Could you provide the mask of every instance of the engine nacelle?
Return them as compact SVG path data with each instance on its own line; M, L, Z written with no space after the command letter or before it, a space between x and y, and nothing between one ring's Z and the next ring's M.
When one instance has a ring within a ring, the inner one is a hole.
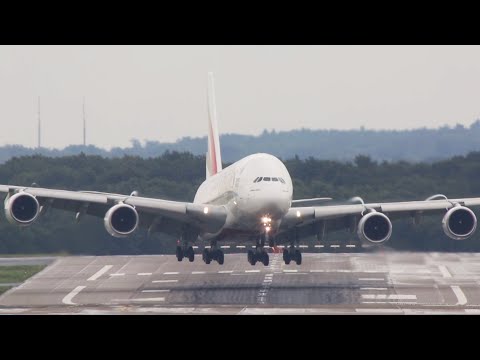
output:
M457 240L464 240L471 236L475 232L477 225L477 219L473 211L466 207L460 205L456 205L448 211L443 218L442 223L442 227L445 234L452 239Z
M117 204L108 210L104 218L104 224L106 229L109 234L115 237L125 237L129 235L135 231L138 227L139 219L138 213L135 208L129 205L123 204Z
M390 239L392 232L392 224L389 218L385 214L373 211L365 215L361 218L358 224L357 233L358 237L364 242L372 243L378 245L384 243Z
M7 196L4 203L5 214L7 219L10 223L22 226L27 226L31 224L35 221L39 214L40 210L40 206L38 201L35 196L24 192L20 192L11 196Z

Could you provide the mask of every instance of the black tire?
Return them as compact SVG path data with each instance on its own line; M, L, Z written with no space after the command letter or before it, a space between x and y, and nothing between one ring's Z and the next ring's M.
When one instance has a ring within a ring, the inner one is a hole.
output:
M211 255L208 249L205 249L203 253L203 259L206 264L210 264L211 260Z
M291 260L291 257L289 251L286 249L284 249L283 252L283 259L286 265L289 265Z
M187 250L187 255L189 262L193 262L195 257L195 254L192 246L190 246Z
M264 266L268 266L269 264L269 257L268 253L264 252L263 254L263 258L262 260L264 261L262 261L264 265Z
M297 265L301 265L302 261L302 255L300 251L298 250L296 250L295 253L295 263L296 261Z
M219 250L217 256L217 261L219 265L223 265L224 263L224 254L223 252Z
M179 246L177 246L176 249L176 256L178 261L180 262L182 261L184 256L182 248Z
M253 259L254 255L252 250L248 250L247 255L247 259L250 264L253 265Z

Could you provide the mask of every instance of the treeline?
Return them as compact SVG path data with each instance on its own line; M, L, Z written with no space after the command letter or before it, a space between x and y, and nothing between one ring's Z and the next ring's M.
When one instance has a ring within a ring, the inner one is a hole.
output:
M284 161L294 180L294 198L307 198L321 196L330 196L341 201L360 195L366 202L420 200L441 192L448 197L463 197L480 196L480 151L472 153L433 163L378 162L367 156L357 156L353 161L341 162L311 158L303 159L297 157ZM166 152L162 156L144 159L139 157L105 158L98 156L79 155L54 158L40 156L16 157L0 165L0 184L24 185L29 187L33 182L42 187L75 190L90 190L129 194L136 189L141 195L176 200L192 201L197 188L205 178L205 157L188 153ZM109 236L104 229L102 219L86 217L78 224L74 221L75 214L51 209L31 227L21 228L7 223L4 215L0 216L0 254L29 253L109 254L137 254L172 253L176 239L159 234L147 237L146 231L137 231L131 238L119 239ZM425 217L422 226L413 226L409 220L394 221L393 237L389 243L392 248L410 250L461 251L480 251L480 231L467 241L455 241L446 237L441 230L441 216ZM332 237L350 238L352 234L342 232Z
M471 151L480 151L480 119L467 127L459 125L453 127L446 126L436 129L428 129L424 128L404 131L386 130L379 131L362 129L354 130L311 130L305 129L279 132L266 130L259 136L228 134L221 136L222 156L224 161L232 162L252 153L259 152L267 152L282 158L292 158L297 155L302 160L311 157L344 161L352 160L357 154L365 154L378 161L393 161L402 160L414 162L431 162L449 158L456 155L465 155ZM148 141L142 144L139 140L132 140L132 146L123 148L117 147L107 150L93 146L72 145L60 150L43 148L39 149L27 148L20 145L11 145L0 147L0 164L15 156L30 156L36 154L52 157L75 155L82 153L107 157L139 156L143 158L156 157L167 151L190 152L196 155L204 155L207 147L207 137L197 138L185 137L174 143L161 143L157 141Z

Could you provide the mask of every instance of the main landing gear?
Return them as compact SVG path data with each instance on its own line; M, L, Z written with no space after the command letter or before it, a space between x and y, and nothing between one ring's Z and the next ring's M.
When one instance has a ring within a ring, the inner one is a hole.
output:
M286 265L289 265L292 260L296 262L297 265L301 265L302 261L302 256L301 252L292 245L288 248L284 248L283 253L283 259Z
M288 235L290 242L290 246L283 249L283 259L286 265L289 265L291 261L295 261L297 265L301 265L302 261L302 256L301 252L297 248L299 240L299 237L297 229L295 229Z
M178 261L180 262L184 259L182 258L188 258L189 261L192 262L194 261L194 251L192 246L188 246L188 248L186 245L182 247L181 246L177 246L176 249L176 256Z
M219 265L223 265L224 263L224 255L223 251L217 248L216 240L211 243L211 248L209 249L204 249L202 256L203 261L207 264L210 264L212 260L216 260Z
M258 238L257 238L255 251L251 250L249 250L247 254L247 258L249 263L254 266L258 262L262 262L264 266L268 266L269 264L269 256L265 249L264 248L266 238L265 234L263 234Z

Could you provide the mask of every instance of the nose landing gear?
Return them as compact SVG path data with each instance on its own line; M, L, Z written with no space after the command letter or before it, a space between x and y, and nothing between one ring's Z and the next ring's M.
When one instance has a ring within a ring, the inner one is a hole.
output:
M264 248L265 244L266 236L267 235L263 234L261 236L257 238L256 243L256 247L255 251L251 250L248 251L247 256L248 261L252 266L256 265L257 262L262 262L264 266L268 266L269 264L269 256L265 249Z

